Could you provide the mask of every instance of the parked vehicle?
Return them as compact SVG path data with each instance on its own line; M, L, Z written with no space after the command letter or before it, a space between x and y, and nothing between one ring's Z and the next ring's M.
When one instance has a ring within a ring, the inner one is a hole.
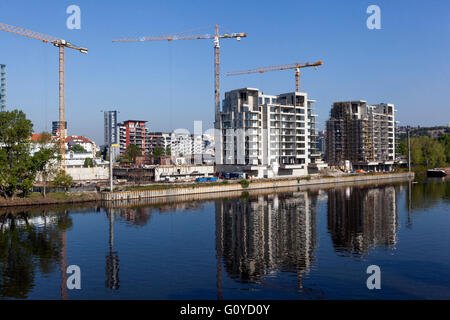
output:
M198 179L197 177L195 181L198 183L199 182L216 182L217 180L217 178L215 177L199 177Z
M430 177L443 177L447 175L446 171L439 169L431 169L427 170L427 176Z

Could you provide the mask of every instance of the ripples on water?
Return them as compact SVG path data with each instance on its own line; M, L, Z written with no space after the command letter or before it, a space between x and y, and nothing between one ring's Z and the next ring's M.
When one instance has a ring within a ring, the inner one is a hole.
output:
M416 184L406 183L352 186L323 189L307 189L288 188L276 193L265 191L195 196L196 199L172 198L170 204L161 204L161 198L142 201L81 206L0 209L0 298L65 299L309 299L450 299L450 236L450 182L430 181ZM79 265L82 271L82 290L68 290L64 285L68 275L60 271L72 264ZM368 290L366 286L366 268L372 264L380 265L382 273L382 290Z

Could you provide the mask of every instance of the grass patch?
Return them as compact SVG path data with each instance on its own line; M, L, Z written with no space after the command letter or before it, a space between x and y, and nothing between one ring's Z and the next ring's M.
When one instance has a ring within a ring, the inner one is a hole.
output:
M32 192L34 193L30 193L27 197L33 199L37 198L42 197L42 194L38 192Z
M58 192L54 193L50 193L46 195L48 196L58 200L67 200L72 198L73 196L70 195L64 192Z
M297 180L298 184L301 180L307 180L307 181L311 180L311 176L309 175L308 175L305 177L297 178Z

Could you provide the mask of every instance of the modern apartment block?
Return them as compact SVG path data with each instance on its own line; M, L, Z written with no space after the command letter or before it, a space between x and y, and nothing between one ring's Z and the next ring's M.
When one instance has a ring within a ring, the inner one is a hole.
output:
M146 125L147 121L139 120L128 120L119 124L119 140L120 154L123 155L128 147L133 144L139 147L143 154L150 152L150 145L147 140L147 130Z
M361 169L373 171L388 171L392 170L395 159L396 140L395 137L395 110L393 104L387 104L383 103L375 105L368 105L366 101L360 100L354 101L334 102L330 114L330 119L326 122L327 134L326 159L329 165L339 166L343 166L346 161L351 163L353 169Z
M0 64L0 111L6 111L6 65L2 64Z
M300 176L308 174L308 166L312 166L320 156L316 148L316 115L312 113L314 100L308 99L307 93L294 92L277 95L267 95L254 88L244 88L226 92L223 102L223 110L220 114L220 129L216 129L216 164L218 173L236 172L245 173L249 176L260 178L268 178L276 176Z

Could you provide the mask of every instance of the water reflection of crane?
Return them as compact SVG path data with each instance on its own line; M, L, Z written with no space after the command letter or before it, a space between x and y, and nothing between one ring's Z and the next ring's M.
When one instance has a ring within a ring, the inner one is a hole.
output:
M62 245L60 258L61 257L60 265L61 277L61 298L62 300L66 300L68 299L67 288L67 276L66 272L67 268L67 252L66 231L66 225L68 213L69 212L65 211L62 214L62 218L63 226L61 234L61 245Z
M106 256L106 286L108 289L115 290L119 289L120 285L119 276L119 261L118 252L114 251L114 209L108 209L107 214L109 218L109 252Z

